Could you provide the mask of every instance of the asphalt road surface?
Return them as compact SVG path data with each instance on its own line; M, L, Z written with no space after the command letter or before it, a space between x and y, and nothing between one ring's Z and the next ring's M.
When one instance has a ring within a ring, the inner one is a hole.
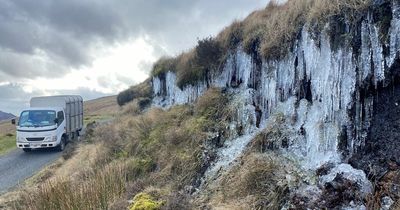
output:
M26 153L20 149L16 149L9 153L0 157L0 194L6 193L9 189L14 187L23 182L27 178L32 176L45 166L53 162L61 156L62 152L58 152L55 150L34 150L30 152Z

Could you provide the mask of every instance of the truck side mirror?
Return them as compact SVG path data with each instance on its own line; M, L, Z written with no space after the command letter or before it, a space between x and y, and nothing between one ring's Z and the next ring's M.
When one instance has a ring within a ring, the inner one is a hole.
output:
M55 124L58 124L59 122L58 118L55 118L54 120Z
M15 125L16 124L16 120L15 119L11 119L11 124Z

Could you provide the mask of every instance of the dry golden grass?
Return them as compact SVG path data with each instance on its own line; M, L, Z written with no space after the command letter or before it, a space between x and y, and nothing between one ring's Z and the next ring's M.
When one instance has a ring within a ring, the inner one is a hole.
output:
M370 0L290 0L286 3L281 5L271 2L265 9L254 12L250 15L242 22L243 38L243 45L246 51L251 53L258 52L265 58L275 59L285 55L291 47L303 26L307 24L320 26L318 30L321 30L323 25L332 17L336 15L342 15L351 16L356 13L364 11L370 4ZM237 22L232 25L237 28Z
M27 207L30 209L107 209L109 204L111 203L124 192L126 178L128 171L127 165L123 163L116 163L114 164L110 164L101 169L86 173L84 178L81 178L80 182L73 181L69 178L65 179L57 179L54 181L46 181L43 183L34 191L29 190L25 192L22 192L20 202L15 203L15 209L26 209Z
M236 20L231 24L231 25L225 28L217 35L216 39L220 42L223 47L224 50L231 50L236 48L240 43L243 39L243 22Z
M287 198L287 189L289 184L285 178L289 165L286 160L277 157L276 154L268 153L247 152L240 160L240 164L236 165L230 170L221 175L221 180L208 187L206 197L200 197L200 199L195 202L198 205L202 203L206 203L214 209L281 209ZM282 167L284 164L287 168Z

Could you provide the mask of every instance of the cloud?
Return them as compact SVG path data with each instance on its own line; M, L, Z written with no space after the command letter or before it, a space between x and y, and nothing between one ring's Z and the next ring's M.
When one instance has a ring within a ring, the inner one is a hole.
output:
M44 95L45 93L39 90L32 91L31 93L25 91L22 84L12 83L9 83L5 84L0 84L0 107L2 111L5 110L14 114L15 115L19 114L20 111L24 108L28 107L29 105L29 101L32 95Z
M107 94L85 87L79 87L73 90L61 90L55 91L51 94L49 95L81 95L84 101L90 100L105 96L109 96L109 94Z
M255 9L264 7L269 0L191 0L121 0L109 1L87 0L0 0L0 85L0 111L15 110L11 101L16 100L24 101L32 95L65 92L46 89L35 89L35 81L62 80L72 73L82 72L86 69L93 68L93 73L81 77L93 78L103 89L91 89L92 83L85 87L80 83L73 88L77 94L85 95L90 98L121 89L143 80L150 71L152 65L151 61L164 55L176 55L182 51L194 46L198 39L215 34L235 19L242 18ZM143 59L137 62L137 66L130 67L134 73L119 72L121 68L110 67L109 73L100 72L96 65L96 60L103 52L128 42L135 42L135 40L144 40L143 46L151 45L151 48L141 47L138 51L145 49L151 51L152 56L146 55L149 59ZM30 81L29 86L37 92L31 93L24 91L26 81ZM74 80L64 81L74 86ZM107 78L101 77L107 74Z
M27 61L21 64L13 59L1 59L0 64L0 70L8 74L19 77L23 76L31 78L37 76L54 77L47 72L54 71L49 63L54 63L64 66L62 73L69 67L78 67L84 65L90 65L93 58L93 49L100 43L110 45L135 37L145 36L152 40L151 44L155 47L159 57L167 52L176 53L193 45L197 37L204 37L216 32L235 18L243 16L243 11L248 12L266 3L263 1L250 2L246 0L223 0L219 1L207 0L196 0L192 1L182 0L140 0L130 1L126 0L110 1L80 0L43 0L39 1L23 0L1 0L0 5L0 45L1 57L23 56ZM40 52L46 55L46 61L36 59L41 56ZM31 72L22 76L18 71ZM33 66L39 66L36 70Z

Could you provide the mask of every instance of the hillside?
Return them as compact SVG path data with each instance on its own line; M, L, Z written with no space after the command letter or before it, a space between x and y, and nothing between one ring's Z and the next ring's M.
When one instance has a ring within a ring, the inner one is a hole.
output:
M119 107L116 100L116 96L105 96L107 97L96 98L98 99L89 100L84 102L84 113L87 115L111 115L116 113L119 109Z
M7 120L14 118L16 117L12 114L10 113L7 113L0 111L0 121Z
M51 171L40 177L40 187L24 190L13 203L17 209L207 209L400 209L400 158L399 154L400 76L400 5L397 0L369 1L365 0L290 0L282 5L271 3L263 10L256 11L242 21L237 21L223 30L219 35L199 40L196 47L176 57L164 57L154 64L151 78L120 93L115 99L123 108L116 112L113 123L100 125L93 130L84 143L66 163L55 166Z

